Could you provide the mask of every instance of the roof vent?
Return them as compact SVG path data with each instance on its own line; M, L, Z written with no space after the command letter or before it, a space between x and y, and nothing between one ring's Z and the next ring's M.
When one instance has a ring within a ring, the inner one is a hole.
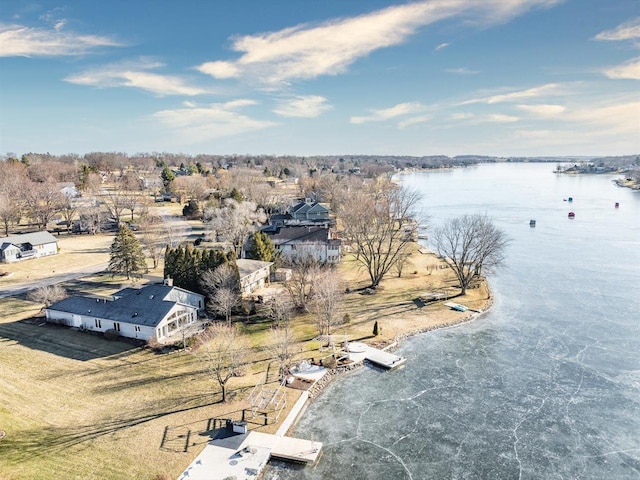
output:
M154 296L152 293L149 298L150 299L152 300L154 297Z
M138 313L136 312L132 314L132 317L137 317L138 315Z

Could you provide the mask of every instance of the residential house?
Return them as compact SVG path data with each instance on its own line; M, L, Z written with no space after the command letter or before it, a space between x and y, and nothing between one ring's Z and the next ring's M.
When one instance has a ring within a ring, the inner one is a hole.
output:
M267 262L242 258L235 261L239 274L241 291L242 295L249 295L259 289L264 287L268 284L270 276L270 269L274 262Z
M147 341L154 338L163 343L181 339L183 332L189 335L195 333L193 325L197 320L199 314L204 313L205 303L204 296L184 289L164 284L156 284L138 288L126 288L117 292L110 297L93 297L77 296L68 298L55 303L45 309L45 314L48 321L88 330L102 332L113 330L122 336Z
M41 231L32 233L15 235L3 238L0 238L0 261L6 263L14 262L33 258L37 258L58 254L58 247L57 240L48 231Z
M319 262L337 264L340 260L340 250L341 240L335 237L330 228L326 226L288 226L284 227L270 226L262 229L263 233L267 234L275 246L282 256L290 259L310 256Z
M272 215L269 221L270 225L281 226L318 225L323 225L328 226L336 223L330 216L329 208L325 205L306 198L287 208L285 212Z

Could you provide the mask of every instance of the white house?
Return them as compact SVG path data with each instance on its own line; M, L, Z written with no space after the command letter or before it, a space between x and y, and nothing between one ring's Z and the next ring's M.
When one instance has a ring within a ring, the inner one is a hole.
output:
M0 238L0 261L7 263L58 254L58 247L57 240L47 230L33 233L23 234Z
M269 262L247 259L238 259L236 262L239 274L241 291L243 295L249 295L258 289L266 286L270 277L270 269L274 262Z
M325 226L299 226L277 227L271 226L261 230L270 238L281 255L290 259L310 256L319 262L335 264L339 263L340 259L340 250L341 240L334 237L331 229Z
M155 337L160 343L181 339L182 333L197 320L198 314L204 312L205 301L202 295L176 287L158 284L148 285L139 289L126 288L109 297L100 298L79 296L71 297L55 303L45 309L46 319L51 322L63 324L84 329L102 332L113 330L122 336L146 341Z

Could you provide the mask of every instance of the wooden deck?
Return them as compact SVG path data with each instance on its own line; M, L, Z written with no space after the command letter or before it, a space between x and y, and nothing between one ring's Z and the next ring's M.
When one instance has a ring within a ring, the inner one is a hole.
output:
M350 360L357 361L366 360L380 367L391 370L399 367L406 363L406 358L357 342L353 342L349 343L349 356Z

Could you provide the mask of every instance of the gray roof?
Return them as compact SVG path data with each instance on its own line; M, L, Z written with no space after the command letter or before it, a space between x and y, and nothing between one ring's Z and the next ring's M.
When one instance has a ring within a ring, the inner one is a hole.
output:
M22 234L1 238L0 240L3 250L10 244L16 245L20 245L25 243L29 243L34 246L53 243L57 243L56 238L47 231Z
M281 227L275 232L263 230L270 238L275 246L291 243L326 243L329 239L329 230L330 229L318 226L292 226L288 227Z
M268 262L256 260L248 259L237 259L236 262L240 278L248 276L256 271L269 266L273 265L273 262Z
M161 285L149 285L139 289L126 288L113 295L114 300L105 298L71 297L52 304L46 310L54 310L132 324L152 327L156 327L165 317L173 307L180 303L166 299L175 289L185 291L176 287ZM196 308L191 306L187 307Z

